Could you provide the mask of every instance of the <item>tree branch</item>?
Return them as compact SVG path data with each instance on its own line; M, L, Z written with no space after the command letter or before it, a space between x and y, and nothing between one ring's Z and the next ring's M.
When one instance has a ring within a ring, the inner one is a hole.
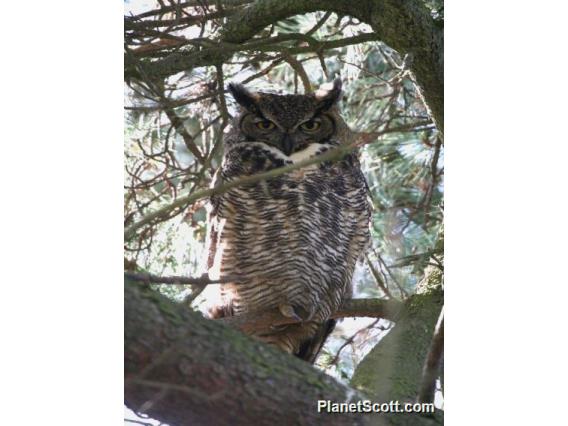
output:
M414 123L409 125L402 125L398 127L387 128L379 132L372 133L373 138L367 137L357 137L354 143L347 145L341 145L322 154L309 158L288 166L276 168L266 172L245 176L216 187L198 191L180 197L173 202L159 208L148 214L138 221L126 228L124 232L124 239L129 240L136 235L136 232L141 228L176 209L196 202L201 199L207 198L211 196L225 193L236 187L251 184L276 177L290 172L296 170L327 161L338 161L350 152L365 144L370 143L375 139L384 134L402 131L408 131L424 123Z
M177 200L154 211L145 216L139 221L126 228L124 234L124 239L128 240L134 236L137 230L153 221L163 215L167 214L176 208L191 204L197 201L211 196L215 194L221 194L227 192L236 187L251 184L272 178L315 164L325 161L333 161L341 158L350 151L357 147L353 145L345 145L330 150L324 153L288 166L278 168L265 172L243 177L209 189L194 192L178 198Z
M242 333L205 318L181 305L176 305L148 287L127 281L125 286L125 403L130 409L172 426L205 425L233 426L294 424L307 426L318 425L365 425L370 424L382 426L399 425L401 419L408 419L413 426L428 426L433 424L432 420L416 414L384 413L355 414L318 412L317 401L356 402L368 397L337 382L309 364L269 346L253 340Z
M440 373L441 362L443 357L444 337L444 318L443 311L442 309L438 320L428 355L423 369L422 380L418 397L418 402L425 403L429 403L434 401L436 381Z
M228 62L234 53L243 51L284 52L291 54L319 53L323 51L376 40L375 34L363 34L336 40L322 41L301 35L285 34L285 35L264 39L256 39L245 44L241 44L219 41L188 39L184 43L203 47L199 50L172 53L162 59L151 62L144 62L143 66L148 74L165 77L184 71L199 67L214 65L221 62ZM125 77L141 78L132 60L126 56L125 61ZM307 39L308 46L290 47L280 44L287 41ZM143 56L141 51L139 57ZM176 47L180 46L179 42Z
M124 30L138 30L150 28L171 27L175 27L183 25L188 26L201 23L205 21L224 17L230 14L232 10L227 8L226 10L213 12L208 14L187 16L181 18L173 19L151 20L136 20L136 17L133 18L129 17L125 17L124 22Z
M412 68L439 130L443 132L443 21L434 19L422 0L264 0L255 2L233 15L224 27L222 40L227 42L242 43L251 38L262 29L271 24L294 15L317 11L330 11L345 15L349 15L369 24L374 30L374 39L384 42L402 54L409 54L413 57Z
M162 284L185 285L190 285L205 286L211 284L219 284L229 282L235 282L240 279L237 277L230 276L220 279L210 279L207 274L200 277L170 276L158 276L151 274L138 272L126 271L124 273L125 280L126 279L147 284Z
M404 305L399 301L394 299L388 300L368 298L370 299L353 299L347 300L344 305L331 317L335 319L350 317L366 317L381 318L394 321L401 315ZM277 308L271 311L253 312L236 316L220 318L218 321L224 324L238 329L248 334L272 326L277 326L298 323L295 319L283 316ZM125 279L146 284L194 285L200 287L204 287L211 284L238 283L241 277L228 276L218 279L211 279L206 275L199 277L169 276L158 276L148 273L125 271L124 275Z
M229 59L234 52L243 49L242 44L266 27L278 21L294 15L318 11L334 12L344 15L349 15L369 24L374 30L374 34L363 34L367 41L373 40L382 41L403 54L408 54L412 59L412 69L439 130L443 132L443 101L444 95L443 72L443 21L432 17L431 13L421 0L362 0L358 1L344 0L263 0L257 1L234 13L227 22L218 41L224 46L192 52L175 52L162 60L144 64L152 74L166 76L200 66L214 65ZM129 78L136 77L137 71L126 62L125 76ZM289 49L290 54L300 53L299 50ZM306 49L314 49L311 45ZM328 48L329 44L322 48Z
M136 20L151 16L164 14L168 12L172 12L191 7L203 7L204 3L207 3L203 0L193 0L189 1L181 2L168 6L163 5L159 8L146 12L141 13L135 16L131 17L131 19ZM249 3L250 3L254 0L222 0L223 6L227 6L234 7Z
M427 267L423 280L418 284L416 293L411 296L404 302L405 308L399 317L394 328L379 342L359 364L352 378L351 385L372 395L374 399L381 400L391 398L403 401L416 401L419 394L423 377L423 366L430 350L434 328L443 304L442 273L438 267ZM407 425L414 425L410 421Z
M404 309L403 303L396 300L368 299L352 299L346 301L342 307L331 317L335 319L350 317L364 317L381 318L394 321L401 315ZM295 319L283 316L277 308L271 311L253 312L236 316L222 318L217 321L229 326L236 328L247 334L273 327L298 323Z
M240 332L204 318L198 314L173 303L146 287L127 282L125 289L125 400L128 407L172 426L197 425L272 425L277 424L326 425L367 425L367 416L351 414L317 413L317 400L322 399L342 402L362 396L302 361L267 345L254 341Z

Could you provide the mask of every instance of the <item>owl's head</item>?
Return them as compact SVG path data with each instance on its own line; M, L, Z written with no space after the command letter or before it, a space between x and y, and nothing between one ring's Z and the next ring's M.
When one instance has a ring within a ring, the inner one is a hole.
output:
M263 142L279 150L288 156L305 148L312 143L321 143L327 141L337 133L338 115L334 107L341 95L341 81L337 78L329 89L321 89L313 93L305 95L279 95L267 93L249 91L243 85L231 83L228 87L235 100L243 109L237 120L240 132L248 141Z

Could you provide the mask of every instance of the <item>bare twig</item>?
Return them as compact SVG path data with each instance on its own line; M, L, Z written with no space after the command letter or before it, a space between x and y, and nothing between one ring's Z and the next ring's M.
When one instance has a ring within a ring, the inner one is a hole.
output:
M380 266L385 269L398 289L402 298L405 299L409 296L407 292L401 285L398 281L396 277L384 260L380 254L375 250L374 251L375 256L378 260Z
M154 424L152 423L143 422L138 420L130 419L126 419L125 417L124 421L130 423L132 423L144 426L154 426Z
M208 40L191 40L191 44L202 44L203 48L194 52L174 53L158 61L143 64L146 74L165 77L183 71L197 67L211 65L229 60L234 53L245 51L278 52L285 52L292 55L306 53L318 52L376 40L374 34L363 33L359 35L338 40L320 41L313 39L307 46L293 47L284 46L279 43L286 41L306 40L305 34L288 34L265 39L254 40L244 44L236 44L225 42L212 42ZM126 61L126 75L139 78L140 69L135 62ZM127 60L132 59L132 56L126 56Z
M316 32L322 27L332 14L332 12L328 11L323 15L323 16L316 24L316 25L306 32L306 35L309 36L313 35Z
M360 329L348 338L345 341L339 348L336 352L335 356L329 364L330 365L335 365L339 360L340 355L345 347L353 343L355 339L358 335L375 327L381 318L378 318L370 324L364 328Z
M144 12L132 17L131 19L136 20L143 18L175 11L185 8L189 8L203 5L203 1L199 0L191 0L174 4L170 6L163 6L159 8ZM223 0L224 6L231 6L233 7L249 3L250 3L254 0Z
M221 194L227 192L236 187L254 183L279 176L290 172L299 169L325 161L332 161L342 157L349 151L356 147L349 145L345 145L328 151L324 154L313 157L288 166L274 169L267 172L246 176L236 180L231 181L216 187L194 192L184 196L180 197L172 203L164 206L150 213L137 222L125 229L124 237L126 241L134 236L137 230L150 223L161 216L167 214L174 209L194 203L198 200L203 199L215 194Z
M167 99L163 96L162 101L164 102L163 109L175 130L181 135L184 141L185 145L188 149L200 163L204 162L203 156L199 149L196 145L193 137L189 133L185 127L183 123L183 119L177 115L175 111L168 105Z
M389 299L393 299L394 298L390 292L384 281L377 270L374 266L368 255L365 255L365 258L371 272L376 283Z
M181 25L189 26L201 23L204 21L228 16L231 12L231 10L227 10L223 11L219 11L203 15L197 15L189 16L179 19L153 20L137 20L127 17L124 21L124 27L126 31L139 30L144 30L148 28L171 27L177 27Z
M309 78L304 68L300 62L293 56L288 54L289 55L285 55L285 60L294 70L300 78L302 82L304 89L304 93L308 94L312 92L312 89Z
M443 307L435 328L430 348L426 361L423 368L422 380L418 397L418 402L425 403L433 403L434 401L435 389L436 381L440 373L441 361L443 357L444 335L444 320Z

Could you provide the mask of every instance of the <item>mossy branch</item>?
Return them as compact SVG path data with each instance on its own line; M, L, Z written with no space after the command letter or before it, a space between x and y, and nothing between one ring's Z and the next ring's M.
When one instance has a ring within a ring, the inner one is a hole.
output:
M416 414L352 413L335 413L317 412L317 401L352 402L369 399L374 402L383 402L341 384L309 364L269 346L253 340L236 330L205 318L184 306L174 303L148 287L127 280L125 288L125 401L128 408L173 426L216 424L223 426L291 424L320 425L394 425L404 418L414 426L430 426L434 420Z

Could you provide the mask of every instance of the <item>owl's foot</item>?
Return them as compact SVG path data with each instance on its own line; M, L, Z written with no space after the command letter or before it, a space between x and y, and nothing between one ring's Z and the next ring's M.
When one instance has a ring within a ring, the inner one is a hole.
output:
M213 306L208 309L208 318L211 319L218 319L232 316L234 315L233 310L231 305L215 305L217 306Z
M303 322L303 320L297 313L292 305L286 303L282 303L278 305L278 308L281 314L286 317L294 319L298 322Z
M222 306L214 306L209 308L207 313L209 319L219 319L225 317L225 314L223 309Z

